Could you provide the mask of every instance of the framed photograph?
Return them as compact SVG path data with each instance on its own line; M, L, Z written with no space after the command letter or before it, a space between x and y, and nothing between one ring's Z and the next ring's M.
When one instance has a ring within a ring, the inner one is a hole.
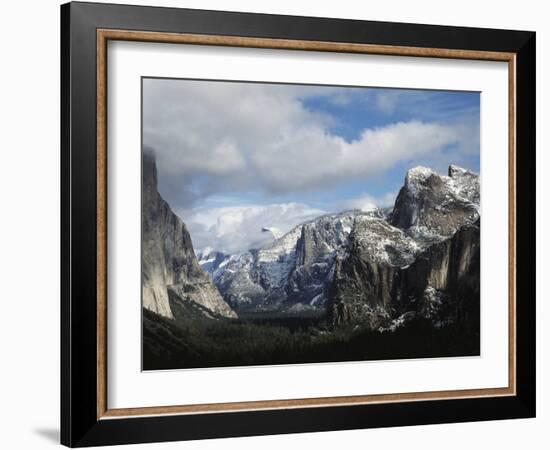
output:
M61 7L62 243L61 353L62 357L61 441L70 447L535 417L535 32L69 2Z

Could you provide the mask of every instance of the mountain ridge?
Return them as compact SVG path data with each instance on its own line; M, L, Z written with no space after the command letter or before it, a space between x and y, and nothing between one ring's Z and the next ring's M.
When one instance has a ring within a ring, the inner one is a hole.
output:
M158 193L156 165L153 156L143 153L142 267L144 307L165 317L177 320L192 317L215 319L231 319L243 314L267 314L285 316L312 314L323 316L334 326L360 324L378 331L394 330L416 317L432 320L434 325L452 322L465 315L473 316L479 296L479 175L455 165L449 166L447 175L441 175L429 168L415 167L407 172L392 209L352 210L325 214L301 223L282 235L268 226L263 228L275 237L270 244L235 255L229 255L207 248L195 253L187 227Z
M356 277L347 278L347 282L356 285L353 295L361 297L364 304L391 305L383 309L386 325L399 309L393 304L411 293L387 294L398 276L416 261L417 257L432 246L452 238L462 227L473 224L479 217L479 178L477 174L455 165L450 165L447 175L440 175L428 168L418 167L409 170L391 211L376 209L368 212L355 210L323 215L298 225L265 247L234 255L218 257L219 264L209 271L214 282L228 303L239 312L267 312L289 314L313 311L324 313L335 323L345 322L346 313L336 314L343 291L351 295L349 288L344 286L346 279L334 276L350 264L350 256L355 251L356 269L380 274L365 285ZM348 321L364 320L363 315L351 314ZM368 291L360 292L358 284ZM372 304L372 298L378 299Z

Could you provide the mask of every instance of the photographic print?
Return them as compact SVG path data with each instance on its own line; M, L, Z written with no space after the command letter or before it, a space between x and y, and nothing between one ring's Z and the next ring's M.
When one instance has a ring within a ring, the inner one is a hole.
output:
M447 91L157 78L142 78L142 370L474 356L480 353L480 92Z

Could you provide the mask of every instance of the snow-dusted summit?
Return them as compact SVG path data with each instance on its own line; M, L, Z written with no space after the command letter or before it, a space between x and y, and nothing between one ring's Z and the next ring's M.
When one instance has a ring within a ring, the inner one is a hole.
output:
M406 231L413 237L430 242L435 242L451 235L465 224L475 222L479 216L479 178L477 174L452 164L448 170L448 176L442 176L432 170L424 167L417 167L409 170L405 178L405 182L397 197L391 217L391 224Z

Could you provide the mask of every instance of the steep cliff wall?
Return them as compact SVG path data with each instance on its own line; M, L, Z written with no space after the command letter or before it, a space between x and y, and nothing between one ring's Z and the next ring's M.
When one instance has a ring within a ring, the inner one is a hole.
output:
M186 226L159 194L157 190L157 171L154 158L145 152L143 156L142 177L142 288L143 307L166 317L175 317L174 308L181 312L189 302L195 303L195 309L205 315L236 317L236 315L223 299L208 277L200 267L195 256L190 236Z
M327 306L328 317L334 324L353 323L364 323L375 329L388 324L393 319L411 312L421 317L433 319L440 323L452 322L464 318L471 318L479 315L480 255L479 220L475 223L463 226L452 237L430 246L419 254L411 264L402 267L386 262L375 261L355 240L351 243L348 258L337 259L334 277Z
M433 318L443 322L461 319L468 319L479 315L480 283L480 220L475 223L463 226L453 237L430 247L417 258L414 263L401 274L401 291L419 300L416 306L416 310L422 317Z

